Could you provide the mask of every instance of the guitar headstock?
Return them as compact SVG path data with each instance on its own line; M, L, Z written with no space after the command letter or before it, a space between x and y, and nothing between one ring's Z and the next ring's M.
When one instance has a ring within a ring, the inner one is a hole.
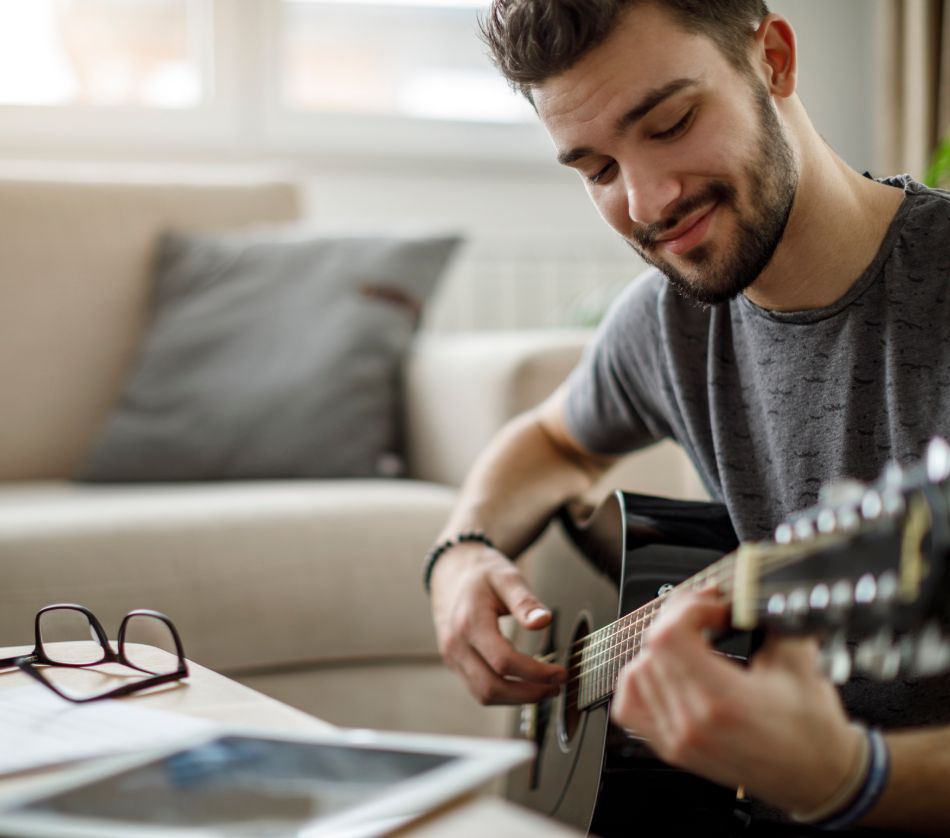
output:
M763 625L786 634L815 634L822 638L829 673L836 682L848 679L853 666L876 677L891 679L902 673L922 675L950 669L950 640L947 635L950 604L950 445L935 438L920 465L905 470L894 464L888 465L876 481L868 485L846 480L823 488L818 505L795 515L776 529L774 543L749 545L737 553L733 619L737 626Z

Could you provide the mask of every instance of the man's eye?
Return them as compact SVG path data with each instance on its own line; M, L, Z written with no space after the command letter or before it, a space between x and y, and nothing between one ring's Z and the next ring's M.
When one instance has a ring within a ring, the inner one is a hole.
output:
M694 114L694 109L690 109L678 122L668 129L651 135L653 139L662 140L671 139L683 133L688 126Z
M609 175L614 165L613 160L592 175L586 175L585 177L588 182L593 184L602 183Z

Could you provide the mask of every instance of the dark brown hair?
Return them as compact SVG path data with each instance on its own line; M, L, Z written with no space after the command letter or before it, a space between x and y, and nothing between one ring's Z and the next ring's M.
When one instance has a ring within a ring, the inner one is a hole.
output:
M753 30L769 12L764 0L493 0L489 13L480 23L482 37L490 49L493 61L512 86L531 100L531 87L569 69L585 54L606 40L623 14L633 7L649 2L666 11L686 31L705 35L712 39L731 63L742 71L747 71L749 39Z

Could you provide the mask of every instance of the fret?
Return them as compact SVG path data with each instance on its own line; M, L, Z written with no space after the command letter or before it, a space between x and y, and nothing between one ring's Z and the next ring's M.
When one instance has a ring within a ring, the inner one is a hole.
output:
M578 691L578 702L580 706L585 706L588 699L588 683L589 679L587 673L589 650L589 645L588 638L585 637L581 642L581 647L580 658L578 664L578 676L579 680ZM572 674L569 668L569 675Z
M655 599L583 638L579 642L576 676L578 683L578 705L583 708L599 701L615 692L622 668L642 651L645 635L662 605L662 600ZM731 553L678 585L677 589L698 590L716 582L724 591L731 587L731 576L735 563L735 555Z
M598 699L604 695L605 683L605 665L607 661L609 653L608 640L609 636L609 632L602 632L599 649L598 664L598 671L597 692L596 697Z

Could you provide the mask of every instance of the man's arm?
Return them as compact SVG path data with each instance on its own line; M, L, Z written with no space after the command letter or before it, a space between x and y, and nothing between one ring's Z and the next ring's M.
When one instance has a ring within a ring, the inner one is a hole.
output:
M431 601L439 649L448 666L460 674L475 697L482 703L532 703L554 692L565 676L563 667L539 662L516 651L499 630L498 617L510 613L524 628L541 629L550 623L551 613L532 593L519 569L506 557L519 555L539 535L555 511L567 500L586 492L614 461L588 452L570 433L565 423L563 390L557 392L539 407L507 423L477 460L465 482L458 502L439 540L448 540L465 531L482 530L489 536L498 549L472 542L454 546L437 559L431 578Z

